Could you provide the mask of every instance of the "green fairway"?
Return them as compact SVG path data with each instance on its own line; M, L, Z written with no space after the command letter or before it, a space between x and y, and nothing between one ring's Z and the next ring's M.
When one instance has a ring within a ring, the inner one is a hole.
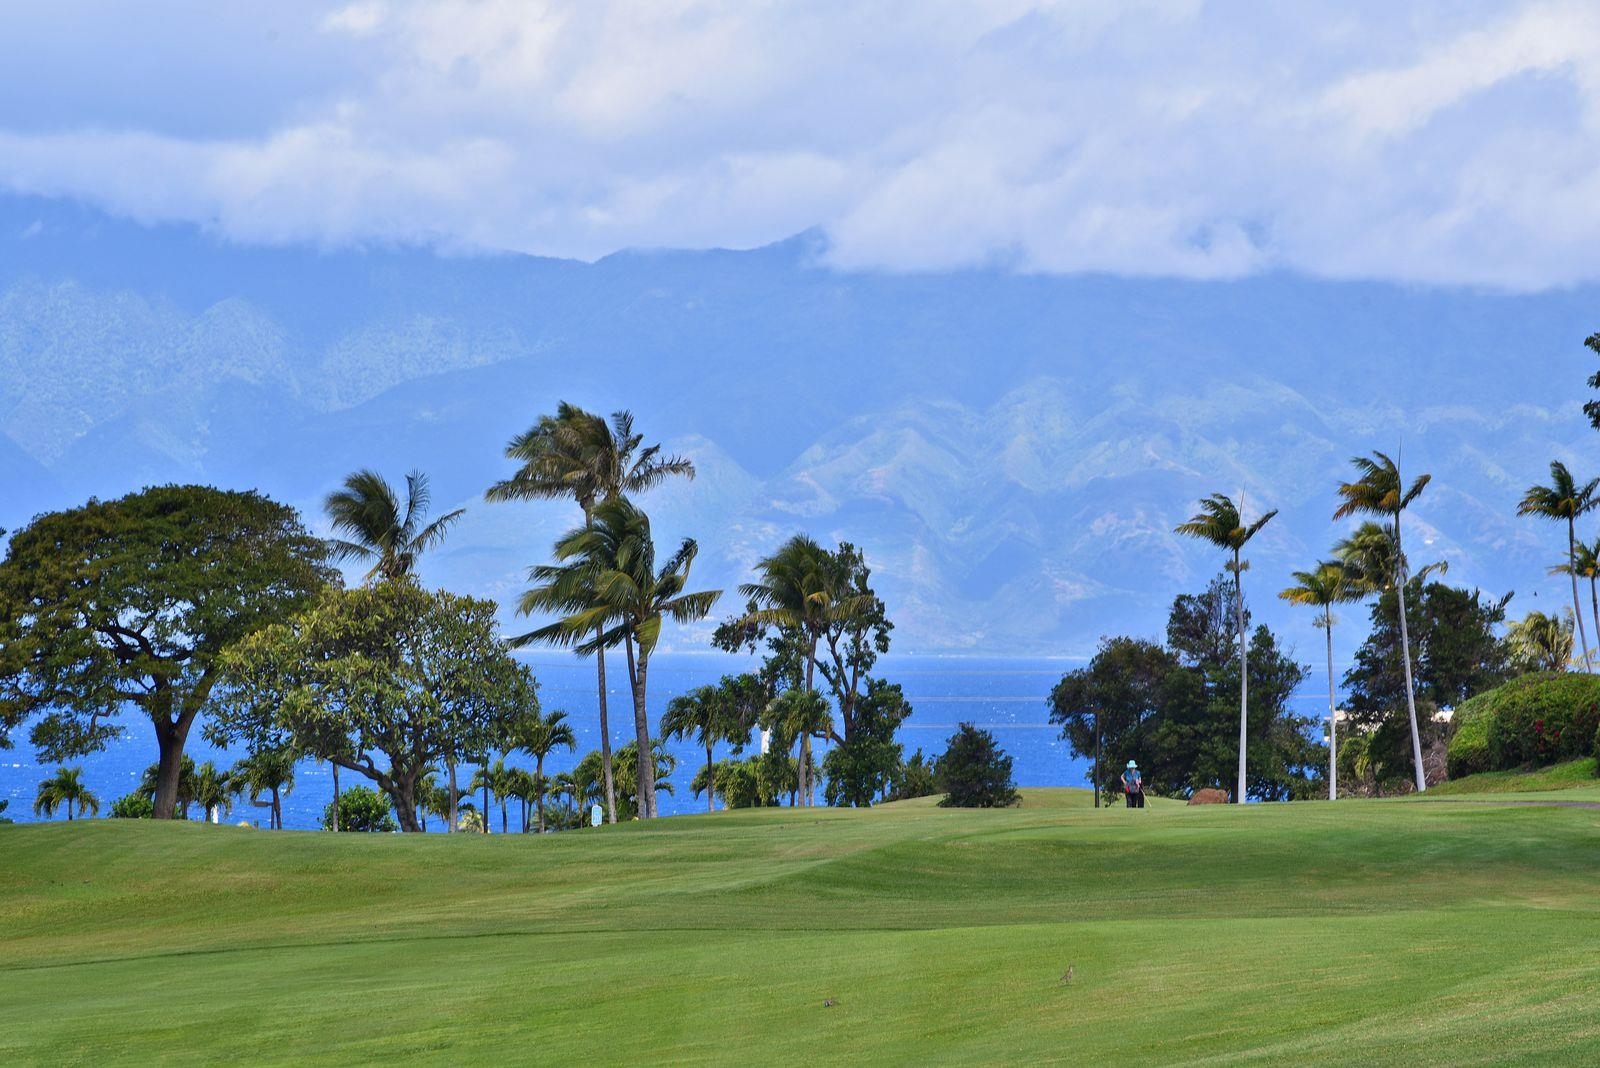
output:
M1594 1063L1600 1042L1600 812L1588 809L1385 801L1092 810L1081 791L1029 791L1020 810L950 812L919 801L868 811L753 810L548 836L355 836L104 820L0 828L0 886L8 922L0 953L0 1063L296 1062L617 1063L716 1061L731 1063L1410 1064Z

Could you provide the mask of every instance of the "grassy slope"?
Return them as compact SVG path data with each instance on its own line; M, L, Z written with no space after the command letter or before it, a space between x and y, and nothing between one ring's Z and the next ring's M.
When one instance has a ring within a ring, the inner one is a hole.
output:
M1551 791L1583 790L1583 798L1592 795L1600 796L1600 784L1596 780L1596 759L1591 757L1528 771L1505 771L1485 772L1445 782L1431 788L1429 792L1436 797L1460 795L1522 793L1541 793Z
M1387 802L1092 811L1077 792L1047 791L1018 811L954 812L914 803L868 812L742 812L538 838L344 836L102 821L0 828L0 895L9 917L0 950L0 1063L183 1060L547 1062L1034 1062L1175 1064L1582 1063L1600 1047L1600 811Z

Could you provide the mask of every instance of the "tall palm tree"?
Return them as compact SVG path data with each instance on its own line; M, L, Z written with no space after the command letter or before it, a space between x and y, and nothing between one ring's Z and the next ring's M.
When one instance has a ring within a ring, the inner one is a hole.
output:
M1403 511L1417 499L1431 480L1431 475L1423 474L1408 485L1402 478L1398 463L1382 452L1375 451L1371 457L1354 457L1351 462L1356 469L1356 478L1340 484L1337 490L1342 502L1333 515L1336 520L1355 514L1374 515L1388 520L1392 524L1394 585L1397 593L1403 670L1412 746L1416 789L1420 792L1427 789L1415 703L1415 697L1408 628L1406 560L1403 549L1401 518Z
M281 798L293 791L294 784L294 769L298 755L286 747L260 749L235 764L229 779L241 793L247 794L250 805L269 808L269 829L283 829ZM266 801L260 800L263 794L269 795ZM335 804L335 816L337 821L337 808Z
M194 801L202 806L202 819L207 822L219 822L222 815L231 810L233 797L237 795L237 789L228 772L218 769L213 762L207 761L198 767L195 779Z
M512 774L515 769L507 767L502 758L480 768L475 774L471 786L471 790L482 790L484 799L484 833L488 833L489 799L491 795L499 806L502 819L502 833L508 833L508 821L507 800L511 798L515 782Z
M1247 710L1248 690L1247 643L1241 573L1250 566L1241 557L1242 549L1277 513L1276 509L1264 513L1252 524L1245 524L1242 517L1243 493L1238 504L1224 494L1218 493L1199 501L1200 511L1188 521L1175 528L1176 533L1208 542L1231 553L1232 558L1226 568L1234 577L1240 672L1240 720L1236 804L1245 802L1247 785Z
M571 726L565 722L567 715L564 711L557 710L542 715L532 716L519 725L515 737L516 747L530 754L537 761L534 777L538 833L543 834L546 829L544 800L546 787L543 765L548 755L556 749L564 747L569 751L575 750L576 738Z
M1561 461L1553 461L1550 465L1551 481L1549 485L1535 485L1528 488L1518 506L1518 516L1529 515L1566 522L1568 537L1568 556L1567 573L1570 577L1574 612L1586 670L1593 672L1594 667L1590 652L1578 589L1576 519L1596 507L1596 491L1600 489L1600 477L1580 485Z
M756 563L757 581L741 585L738 591L756 606L741 621L746 625L772 625L787 629L800 636L805 652L804 687L809 690L814 689L813 682L817 645L838 610L839 593L833 572L831 554L811 537L796 533L773 553Z
M464 514L464 509L457 509L426 523L430 499L427 475L414 471L406 476L406 496L403 504L393 486L373 470L360 470L346 478L343 488L329 494L323 503L336 533L343 536L328 541L331 554L337 560L372 561L364 580L390 581L412 574L420 555L442 542L449 528Z
M1596 625L1597 643L1600 643L1600 540L1593 543L1577 542L1570 564L1556 565L1549 570L1553 574L1573 574L1588 581L1591 591L1591 620Z
M812 781L811 739L826 738L833 726L828 701L814 689L788 689L768 704L765 723L786 750L788 745L798 743L797 770L799 799L806 805L811 805L814 785Z
M722 688L714 685L704 685L670 700L661 721L660 730L662 738L687 740L694 739L706 753L707 812L714 812L714 766L713 749L719 741L732 740L735 728Z
M1321 561L1313 571L1298 571L1291 573L1296 584L1279 592L1279 597L1291 603L1317 608L1321 614L1315 625L1325 630L1328 680L1329 760L1329 800L1337 800L1337 766L1336 705L1333 661L1332 628L1336 621L1332 608L1335 604L1356 600L1361 594L1352 584L1349 571L1339 561Z
M648 516L624 497L597 504L589 525L569 531L553 547L557 564L536 567L529 573L536 585L524 595L520 608L526 612L555 609L567 614L513 642L539 641L574 645L582 654L620 643L624 648L633 697L637 748L648 753L651 745L646 705L648 670L665 618L684 624L705 618L722 591L685 592L697 544L685 538L676 551L658 567ZM657 816L654 775L651 760L642 760L639 767L638 806L643 819Z
M99 800L82 782L82 767L58 767L54 776L39 783L38 790L33 810L35 814L53 818L58 808L65 806L68 822L72 821L76 813L88 812L98 814Z
M610 421L563 401L554 415L542 415L529 430L510 440L504 454L519 465L512 477L495 483L484 495L489 502L570 498L580 505L587 527L591 525L595 506L603 501L641 493L676 475L693 479L695 472L692 462L683 457L661 454L660 444L640 448L644 437L634 431L631 411L614 412ZM595 643L602 759L608 820L617 822L612 754L608 725L608 700L604 642Z

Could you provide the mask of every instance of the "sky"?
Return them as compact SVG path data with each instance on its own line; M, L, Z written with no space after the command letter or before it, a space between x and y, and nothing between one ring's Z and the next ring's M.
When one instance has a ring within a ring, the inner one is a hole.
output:
M754 247L815 227L826 235L826 261L849 270L924 271L996 266L1020 271L1230 278L1266 271L1528 291L1597 281L1600 266L1600 5L1589 1L1295 2L928 0L609 0L328 4L10 0L0 10L0 191L71 198L140 222L189 222L236 243L327 247L425 245L451 253L503 250L592 259L626 247Z

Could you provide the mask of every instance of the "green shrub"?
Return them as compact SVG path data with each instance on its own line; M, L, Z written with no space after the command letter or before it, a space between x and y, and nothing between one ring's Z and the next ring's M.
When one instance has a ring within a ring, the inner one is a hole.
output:
M387 794L362 786L355 786L342 791L338 800L339 830L350 832L394 832L399 827L391 815L391 803ZM335 802L330 801L325 808L322 825L324 830L333 830Z
M109 812L110 818L127 819L153 819L153 798L148 794L136 791L118 798L112 805Z
M945 796L938 804L942 807L981 808L1012 806L1018 803L1019 796L1012 778L1012 758L1001 751L992 734L963 722L950 740L946 751L935 764L935 780Z
M1448 778L1455 779L1493 769L1488 742L1488 723L1493 716L1497 689L1474 696L1460 705L1455 711L1451 724L1452 731L1447 752Z
M1526 675L1486 694L1488 707L1478 713L1486 718L1485 736L1491 768L1498 769L1544 765L1593 755L1600 726L1600 677L1575 673Z

